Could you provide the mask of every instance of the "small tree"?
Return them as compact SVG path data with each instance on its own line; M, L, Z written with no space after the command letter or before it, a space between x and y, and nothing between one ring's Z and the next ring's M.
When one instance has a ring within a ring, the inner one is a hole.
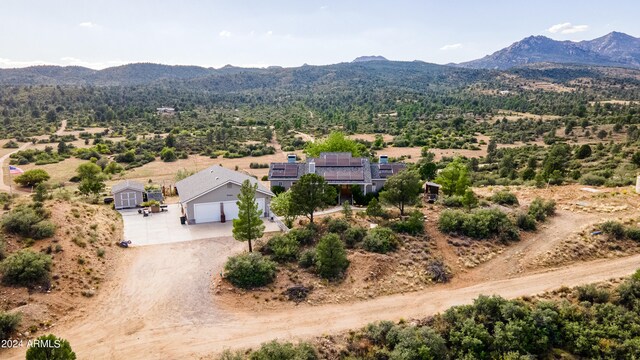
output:
M262 237L264 232L265 227L261 217L262 212L259 208L255 198L255 194L257 187L257 183L252 185L249 179L243 181L237 203L239 211L238 214L238 218L233 220L233 235L236 240L241 241L248 241L249 252L252 252L252 241Z
M338 235L334 234L326 234L319 242L316 248L316 267L318 274L324 278L331 279L337 278L345 271L349 264L343 244Z
M35 192L33 195L33 200L37 202L42 202L46 200L48 196L48 190L46 185L42 183L39 183L35 188Z
M343 209L342 211L345 218L345 219L349 220L352 218L353 212L351 206L349 202L344 202L343 205Z
M376 217L380 217L384 215L384 211L378 200L376 198L372 198L369 203L366 210L366 214L369 216Z
M469 171L467 167L460 158L457 158L447 165L436 178L436 182L442 186L442 190L445 195L464 195L466 189L470 186L471 182L469 178Z
M175 152L175 149L171 147L165 147L161 150L160 154L160 158L165 162L172 162L177 160L177 156Z
M96 164L91 162L87 162L80 165L76 170L80 179L80 183L78 189L81 194L85 195L89 195L91 194L96 195L100 193L105 187L104 180L104 175L101 168Z
M287 227L291 228L295 219L299 214L295 213L292 199L292 195L291 191L286 191L277 195L271 200L270 207L274 214L278 216L282 216Z
M52 334L51 334L38 337L29 348L26 353L26 360L76 360L76 354L72 350L68 341L62 338L58 338Z
M14 182L26 187L29 186L35 186L46 181L50 179L49 174L45 170L39 169L31 169L33 170L28 170L14 179Z
M386 203L396 207L400 210L400 216L404 215L404 210L406 205L411 205L417 202L422 189L422 184L419 176L414 171L403 171L388 178L385 184L384 190L380 193L380 199Z
M335 188L327 183L324 178L316 174L311 173L303 175L298 182L293 185L290 190L293 201L293 211L298 214L305 215L313 224L314 220L314 213L319 209L325 208L334 203L337 194Z

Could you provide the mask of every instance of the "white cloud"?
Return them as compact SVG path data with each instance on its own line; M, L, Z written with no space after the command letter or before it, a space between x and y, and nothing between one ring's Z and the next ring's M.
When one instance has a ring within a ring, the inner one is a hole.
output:
M224 30L219 33L219 37L223 38L227 38L231 37L231 32L226 30Z
M82 22L77 25L80 27L89 28L93 28L97 27L97 24L94 23L89 21L85 21L87 22Z
M444 46L439 49L441 50L453 50L458 49L462 47L462 44L458 43L454 44L449 44Z
M570 34L587 31L589 27L587 26L589 25L573 25L569 22L558 24L557 24L550 27L550 28L546 30L551 33Z
M271 30L270 30L266 32L267 37L268 36L272 36L273 35L273 31Z

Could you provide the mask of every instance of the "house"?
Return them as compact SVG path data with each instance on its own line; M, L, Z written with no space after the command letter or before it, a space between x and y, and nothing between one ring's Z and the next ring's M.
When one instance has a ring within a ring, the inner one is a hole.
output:
M314 173L324 177L327 183L338 186L339 200L352 200L351 185L359 185L365 195L372 192L378 192L384 185L387 178L407 168L404 163L389 163L387 155L380 155L378 163L370 163L369 159L364 157L352 157L351 153L345 152L322 152L318 158L307 158L305 162L296 162L296 154L289 154L285 163L271 163L268 177L271 187L279 186L287 190L305 174Z
M113 186L111 192L113 196L115 209L124 209L137 207L144 202L144 197L145 189L143 184L141 183L129 180L126 180Z
M247 179L253 184L258 184L256 195L256 201L264 217L268 217L270 201L274 194L254 178L245 174L216 165L199 172L176 183L183 214L189 224L195 224L213 222L223 222L238 218L237 196L240 192L241 184Z
M175 113L175 109L170 107L161 107L156 109L158 115L172 115Z
M431 182L426 182L425 187L425 199L430 203L437 201L441 185Z

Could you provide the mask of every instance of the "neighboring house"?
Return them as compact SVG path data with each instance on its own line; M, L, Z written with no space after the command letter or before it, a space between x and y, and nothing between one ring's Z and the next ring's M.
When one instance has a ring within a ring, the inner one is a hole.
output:
M175 113L175 109L170 107L161 107L156 109L158 115L172 115Z
M289 154L287 163L271 163L268 177L271 187L278 186L288 189L305 174L314 173L324 177L329 184L338 186L340 199L351 199L351 185L359 185L365 195L372 192L378 192L384 185L387 178L407 168L404 163L389 163L387 155L380 155L378 163L370 163L369 158L359 157L352 157L350 153L334 152L320 154L319 158L308 158L304 163L297 163L295 154Z
M113 186L112 187L111 192L113 196L115 209L120 209L135 208L144 202L144 195L145 189L143 184L141 183L129 180L126 180Z
M238 217L237 197L240 191L241 184L247 179L253 184L258 184L256 195L256 201L264 217L268 217L270 201L274 194L254 178L245 174L216 165L199 172L176 183L177 188L183 213L189 224L194 224L212 222L229 221Z

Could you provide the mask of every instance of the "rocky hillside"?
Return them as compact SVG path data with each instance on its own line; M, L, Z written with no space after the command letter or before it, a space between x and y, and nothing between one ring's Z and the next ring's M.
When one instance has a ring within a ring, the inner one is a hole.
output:
M492 54L479 59L459 64L459 66L470 68L499 69L507 69L519 66L543 62L628 67L640 67L640 39L618 32L614 32L593 40L577 42L567 41L557 41L544 36L530 36Z

